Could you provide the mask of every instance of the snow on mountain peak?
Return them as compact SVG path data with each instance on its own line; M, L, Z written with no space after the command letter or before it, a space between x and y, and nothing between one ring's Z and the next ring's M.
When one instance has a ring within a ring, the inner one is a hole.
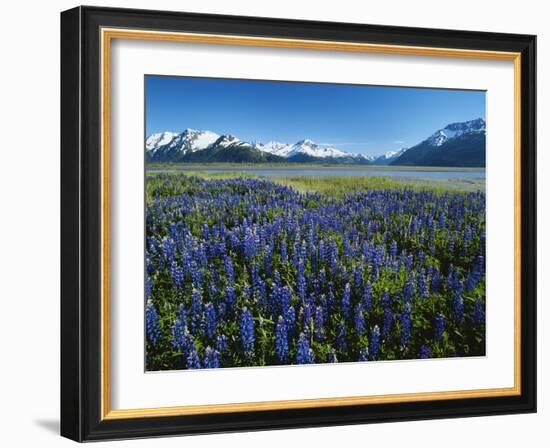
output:
M383 165L389 165L392 161L396 159L400 156L405 152L406 152L408 148L401 148L401 149L394 151L389 151L373 159L374 160L376 164Z
M359 157L369 159L367 156L345 152L332 147L319 145L308 139L304 139L292 144L283 143L275 141L271 141L265 144L259 144L255 146L261 151L273 154L282 157L287 158L299 155L306 155L314 157L324 158L355 157Z
M245 142L243 142L233 135L229 134L224 134L215 141L212 145L215 146L227 147L231 145L241 144L245 144ZM247 143L246 142L247 145L252 146L251 144Z
M250 148L288 159L297 156L306 156L323 159L333 159L342 158L346 161L351 158L359 162L366 161L384 165L391 163L402 155L409 148L403 148L397 151L393 150L374 158L368 154L352 153L340 150L330 145L318 144L309 139L303 139L293 144L271 141L265 144L254 142L243 141L230 134L219 135L211 131L188 128L180 133L166 131L152 134L146 140L145 144L147 152L154 160L161 160L166 157L171 157L175 154L183 155L212 147L235 148ZM459 123L452 123L437 131L423 142L435 147L442 146L446 141L468 134L486 133L486 124L483 118L473 120ZM304 158L297 157L297 161Z
M290 151L288 152L287 157L291 157L299 154L303 154L315 157L325 158L332 157L337 158L341 157L354 156L353 154L345 152L335 148L324 146L319 145L308 139L305 139L300 141L293 145Z
M161 146L169 144L174 138L178 136L176 132L165 131L163 132L155 133L149 136L146 140L146 150L151 151Z
M169 131L152 134L146 140L146 150L152 154L165 152L178 151L184 154L188 152L193 152L204 149L220 137L216 134L209 131L201 131L188 128L181 133L167 132Z
M275 141L270 141L265 144L260 144L256 145L257 149L263 152L270 153L282 157L287 157L289 152L292 150L293 145L288 144Z
M210 131L204 131L188 128L181 134L181 138L184 148L190 151L193 152L204 149L216 141L219 137L219 135Z
M427 142L433 146L439 147L447 141L466 134L472 134L485 132L486 128L485 120L479 118L477 119L465 122L451 123L444 128L437 131L428 138Z

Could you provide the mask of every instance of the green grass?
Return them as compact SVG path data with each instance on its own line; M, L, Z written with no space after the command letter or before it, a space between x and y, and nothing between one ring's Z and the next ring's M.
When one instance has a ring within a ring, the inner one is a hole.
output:
M316 192L335 197L339 197L347 193L359 192L371 189L401 189L428 190L443 194L447 192L456 192L485 191L485 182L481 179L455 179L443 178L439 179L429 178L374 176L283 176L279 177L266 177L266 179L290 186L301 192ZM147 171L149 179L157 174L167 174L177 176L195 176L208 179L223 179L249 177L259 177L249 173L224 172L208 173L200 170L194 171L167 170Z
M291 186L299 191L313 191L332 196L341 196L347 193L358 192L371 189L401 189L428 190L443 193L451 191L484 191L484 181L476 179L428 179L401 177L400 178L384 176L356 176L346 177L340 176L320 177L298 176L292 177L273 178L278 182Z

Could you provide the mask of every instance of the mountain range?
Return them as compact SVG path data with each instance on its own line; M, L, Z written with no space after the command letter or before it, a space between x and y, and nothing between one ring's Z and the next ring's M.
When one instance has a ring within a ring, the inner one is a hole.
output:
M350 165L389 165L485 167L485 144L486 128L485 121L480 118L475 120L450 124L434 133L426 139L412 147L389 152L383 155L375 157L369 155L347 152L331 146L317 144L308 139L301 140L293 144L272 141L265 144L257 142L246 142L230 134L219 135L211 131L187 129L180 133L166 131L150 135L145 142L146 158L148 162L223 163L304 163Z

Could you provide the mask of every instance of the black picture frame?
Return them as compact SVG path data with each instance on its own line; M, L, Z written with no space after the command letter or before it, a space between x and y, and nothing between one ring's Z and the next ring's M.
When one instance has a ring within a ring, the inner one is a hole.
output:
M290 428L536 412L536 145L536 36L526 35L323 22L91 7L78 7L61 13L61 374L61 436L80 441ZM103 27L314 40L514 52L521 53L521 306L521 395L511 396L383 404L378 404L179 416L101 420L101 259L100 236L101 232L100 73L100 31Z

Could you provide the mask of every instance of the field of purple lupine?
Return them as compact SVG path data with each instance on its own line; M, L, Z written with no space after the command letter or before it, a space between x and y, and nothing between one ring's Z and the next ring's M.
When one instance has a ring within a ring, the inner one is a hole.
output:
M147 370L162 370L280 365L475 356L485 355L485 192L438 191L405 187L367 189L339 195L301 191L274 181L250 178L209 179L184 175L159 174L147 176L145 313Z

